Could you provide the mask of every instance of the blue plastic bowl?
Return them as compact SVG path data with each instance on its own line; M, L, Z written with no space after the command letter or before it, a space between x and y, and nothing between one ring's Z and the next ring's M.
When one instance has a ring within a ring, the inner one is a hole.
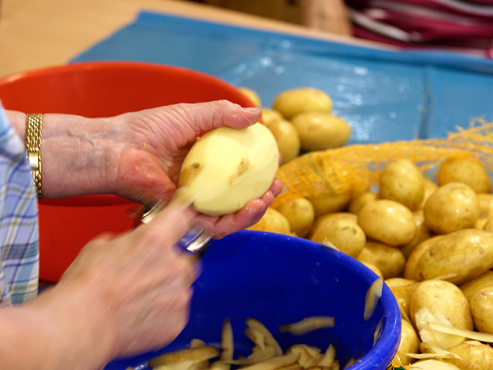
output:
M278 234L255 231L242 231L213 243L202 259L203 271L194 286L195 290L191 307L190 321L184 330L171 344L159 351L146 353L132 358L116 360L106 366L106 370L125 370L129 365L138 369L149 369L144 365L149 359L163 353L187 347L193 338L203 339L207 344L219 346L222 323L225 318L230 318L235 342L235 359L240 354L246 356L251 353L252 343L244 336L245 318L252 317L262 322L274 335L284 350L294 344L302 343L318 347L324 352L331 342L336 348L341 367L352 357L362 358L351 366L350 370L384 369L390 364L398 348L400 335L400 314L398 306L389 288L385 285L373 316L366 322L363 317L366 291L378 276L354 259L343 253L305 239ZM307 316L333 315L336 323L333 328L318 330L303 336L296 336L278 331L278 325L299 321ZM382 334L374 347L374 333L378 324L383 319Z

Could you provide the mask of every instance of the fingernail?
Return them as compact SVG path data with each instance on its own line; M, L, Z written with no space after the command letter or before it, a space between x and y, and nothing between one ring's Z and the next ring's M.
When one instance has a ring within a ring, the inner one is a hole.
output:
M245 110L243 111L250 113L257 113L260 108L256 107L247 107L242 109Z

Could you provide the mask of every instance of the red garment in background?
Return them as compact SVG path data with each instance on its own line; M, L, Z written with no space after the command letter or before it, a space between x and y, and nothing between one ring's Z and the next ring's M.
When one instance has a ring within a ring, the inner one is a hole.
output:
M407 48L436 49L461 52L489 58L493 58L493 0L403 0L399 1L385 0L346 0L352 23L354 36L362 38Z

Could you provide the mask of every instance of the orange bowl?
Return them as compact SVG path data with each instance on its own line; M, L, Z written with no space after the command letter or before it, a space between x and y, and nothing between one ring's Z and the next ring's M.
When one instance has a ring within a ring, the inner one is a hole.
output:
M6 109L15 110L27 113L62 113L82 115L88 117L109 117L127 112L180 103L197 103L225 99L246 107L255 106L238 88L215 77L184 68L162 65L137 62L84 62L19 73L0 80L0 100ZM88 241L102 232L122 232L130 229L136 224L131 216L140 206L121 197L101 194L39 201L40 265L40 279L48 281L56 282Z

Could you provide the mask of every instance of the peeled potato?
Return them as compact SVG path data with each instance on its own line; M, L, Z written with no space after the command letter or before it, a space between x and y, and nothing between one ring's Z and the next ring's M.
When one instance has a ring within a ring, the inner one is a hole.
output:
M258 107L262 107L261 100L258 95L254 90L244 87L239 87L239 90L245 95Z
M222 215L238 211L249 201L260 197L269 189L275 177L279 164L279 152L274 136L263 124L258 123L242 130L230 128L219 128L206 133L194 144L184 160L179 177L179 186L184 198L190 200L197 211L210 215Z
M272 106L275 110L279 111L286 119L290 119L298 114L306 112L330 112L332 108L332 100L326 93L318 89L312 88L298 88L284 91L275 98Z

